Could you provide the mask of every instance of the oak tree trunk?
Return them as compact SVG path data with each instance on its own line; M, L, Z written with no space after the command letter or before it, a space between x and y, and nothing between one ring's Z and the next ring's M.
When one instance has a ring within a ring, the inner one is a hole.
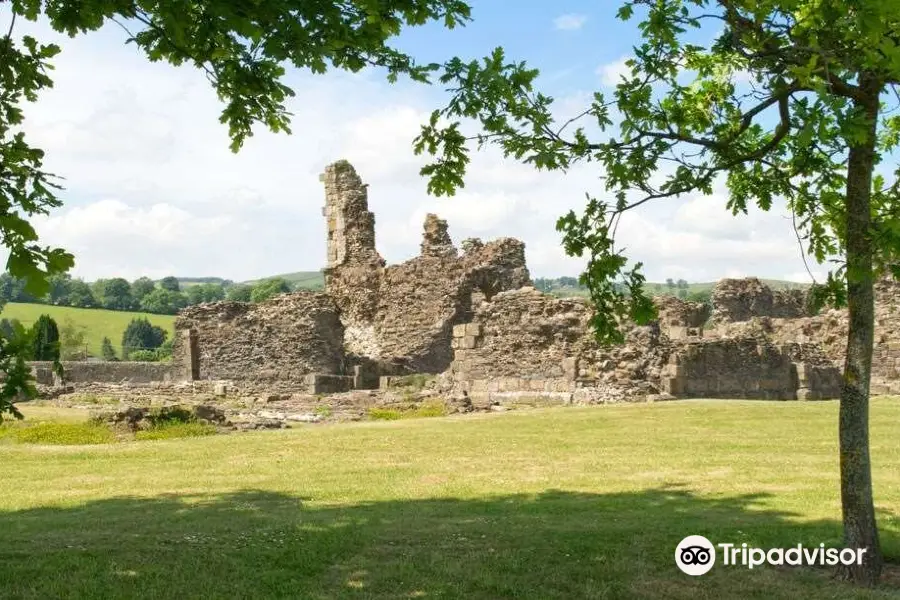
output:
M869 445L869 394L874 336L874 298L873 245L870 237L872 176L875 163L875 141L879 101L877 92L867 94L868 98L856 100L856 106L865 114L868 139L852 144L849 151L846 197L846 246L849 324L839 415L841 499L845 547L865 550L863 565L842 567L841 576L863 585L875 585L880 577L882 561L874 510Z

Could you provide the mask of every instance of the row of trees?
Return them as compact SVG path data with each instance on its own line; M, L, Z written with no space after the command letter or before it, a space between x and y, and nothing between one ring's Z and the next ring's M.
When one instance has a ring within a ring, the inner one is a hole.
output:
M183 287L176 277L167 277L157 281L143 277L131 282L123 278L100 279L90 284L80 279L73 279L67 274L57 274L49 278L49 291L43 296L35 295L26 289L25 280L14 277L7 272L0 276L0 303L13 302L45 303L54 305L127 311L137 310L157 314L174 314L187 306L226 299L249 302L261 302L278 294L292 291L291 285L280 277L251 284L235 284L229 281L212 281Z

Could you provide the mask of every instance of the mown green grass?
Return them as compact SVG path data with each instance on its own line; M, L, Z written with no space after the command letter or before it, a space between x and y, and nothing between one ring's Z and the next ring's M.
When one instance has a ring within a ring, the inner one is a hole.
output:
M124 331L131 320L138 317L146 317L155 325L162 327L169 332L170 339L174 334L174 316L122 311L113 311L101 309L88 309L24 303L7 303L0 312L0 318L17 319L25 326L29 326L43 314L49 314L61 327L67 319L85 330L85 341L89 352L95 356L100 356L103 338L108 337L118 352Z
M748 570L718 565L702 578L683 575L674 565L674 548L685 535L701 534L714 541L769 547L841 543L835 403L689 401L644 405L544 409L440 418L301 427L288 430L84 447L0 445L5 477L0 490L0 595L13 598L579 598L897 598L897 588L860 591L830 579L829 572L794 568ZM872 403L872 454L877 508L885 553L895 561L900 555L900 402L881 398Z

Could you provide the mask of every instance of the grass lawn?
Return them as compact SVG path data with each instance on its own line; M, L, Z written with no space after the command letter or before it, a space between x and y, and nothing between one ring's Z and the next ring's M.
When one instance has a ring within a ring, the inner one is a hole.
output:
M715 567L708 575L692 578L675 569L674 548L687 534L702 534L713 541L769 547L837 545L841 540L835 402L683 401L660 404L548 409L454 417L302 427L291 430L75 447L0 443L4 477L0 492L0 594L3 598L562 598L898 598L897 587L864 592L831 580L825 569ZM874 480L884 551L896 561L900 552L900 401L879 398L872 405ZM25 410L33 418L48 418L48 410Z
M24 326L29 326L43 314L47 314L55 320L60 328L67 319L85 331L86 344L90 353L95 356L100 356L103 338L108 336L118 353L123 334L129 322L135 317L147 317L150 322L167 330L170 338L174 333L174 316L100 309L89 309L25 303L7 303L0 312L0 318L19 319Z

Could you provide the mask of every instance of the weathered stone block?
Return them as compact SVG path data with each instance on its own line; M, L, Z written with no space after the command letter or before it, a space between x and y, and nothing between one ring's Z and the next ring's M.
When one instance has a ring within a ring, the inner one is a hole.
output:
M528 384L527 389L530 391L540 392L544 391L545 384L547 380L541 379L535 379L527 381Z
M803 401L810 400L815 400L819 399L819 395L815 392L807 388L801 388L797 390L796 395L797 400Z
M476 337L481 335L482 331L481 325L477 323L466 323L464 329L465 327L465 336L472 336Z
M568 376L573 379L577 376L578 370L578 361L577 357L567 357L563 359L561 364L563 372Z

